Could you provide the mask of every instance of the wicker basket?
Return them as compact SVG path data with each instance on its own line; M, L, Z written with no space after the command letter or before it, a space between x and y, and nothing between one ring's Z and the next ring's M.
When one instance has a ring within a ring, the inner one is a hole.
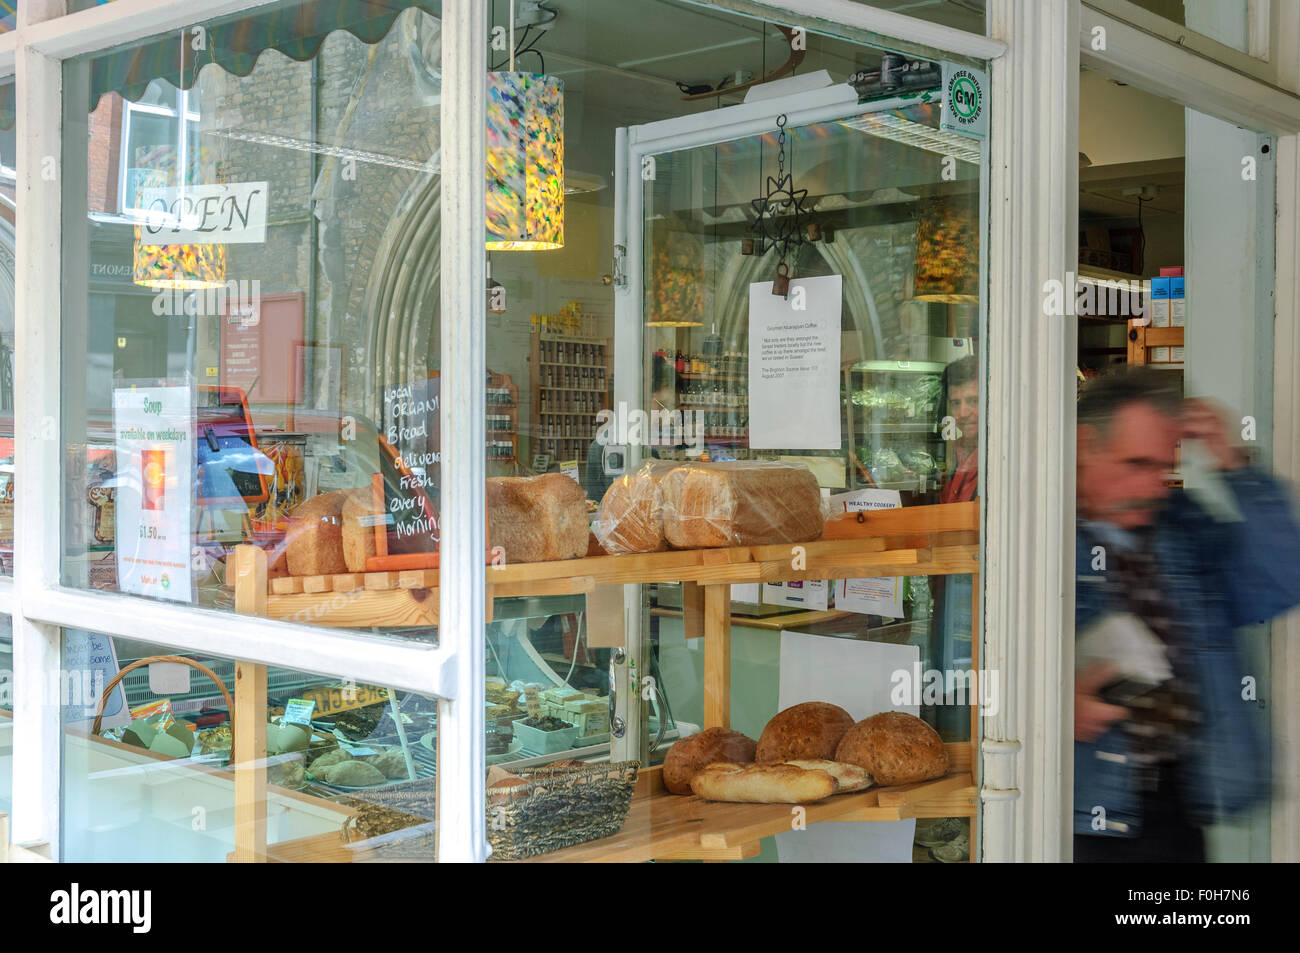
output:
M520 773L527 783L507 789L508 793L488 791L488 839L493 849L493 859L516 860L558 850L618 833L626 821L640 763L632 761L550 769L544 767Z
M518 773L527 783L510 788L508 794L489 790L487 810L488 839L493 849L492 859L517 860L617 834L625 823L640 764L636 760L574 767L540 768ZM432 859L434 848L436 786L433 778L388 785L339 800L357 812L343 822L343 840L354 850L371 852L374 859Z

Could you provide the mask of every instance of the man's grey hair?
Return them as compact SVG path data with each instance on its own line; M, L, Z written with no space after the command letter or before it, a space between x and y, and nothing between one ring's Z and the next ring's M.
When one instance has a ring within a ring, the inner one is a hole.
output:
M1100 437L1106 437L1114 417L1125 407L1139 403L1149 404L1165 416L1179 417L1183 410L1183 398L1180 382L1172 372L1155 370L1143 365L1110 371L1083 384L1077 406L1077 422L1079 426L1093 426Z

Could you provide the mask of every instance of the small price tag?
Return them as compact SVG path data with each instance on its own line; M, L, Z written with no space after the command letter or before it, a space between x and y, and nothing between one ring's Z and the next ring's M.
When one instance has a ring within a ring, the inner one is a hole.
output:
M540 719L542 716L539 697L538 690L535 686L529 686L524 689L526 709L530 718Z
M307 700L296 698L291 698L286 705L284 714L282 718L282 724L297 724L309 726L316 704L315 700Z

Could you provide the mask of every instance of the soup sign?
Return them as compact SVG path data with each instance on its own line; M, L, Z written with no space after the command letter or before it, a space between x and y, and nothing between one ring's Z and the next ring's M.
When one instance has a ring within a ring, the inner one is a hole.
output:
M268 183L266 181L143 189L137 213L140 218L142 245L218 244L265 243L268 199Z

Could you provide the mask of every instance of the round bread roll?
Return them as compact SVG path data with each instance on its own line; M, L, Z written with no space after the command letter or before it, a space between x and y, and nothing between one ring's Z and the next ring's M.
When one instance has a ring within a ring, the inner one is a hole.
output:
M715 762L725 762L741 764L752 763L755 759L756 742L741 733L718 727L710 727L696 734L680 740L673 744L665 758L662 775L666 789L673 794L688 795L692 793L691 782L694 775L706 765Z
M858 765L864 768L880 786L910 783L941 777L948 772L949 766L947 751L938 733L922 720L909 714L891 711L874 715L854 725L845 733L835 753L834 760Z
M834 757L836 748L844 734L853 724L852 716L839 706L823 702L805 702L791 707L777 714L766 725L758 743L755 760L759 762L782 762L797 759L843 760Z

